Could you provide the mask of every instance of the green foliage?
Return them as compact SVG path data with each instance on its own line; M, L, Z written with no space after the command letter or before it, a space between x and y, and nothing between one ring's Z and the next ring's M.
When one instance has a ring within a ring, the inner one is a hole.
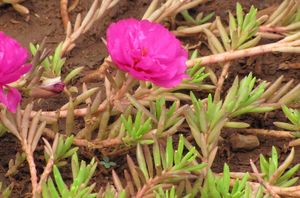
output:
M205 16L204 17L202 12L198 14L195 18L191 16L188 10L185 10L181 12L181 14L186 22L191 23L189 24L199 25L203 24L207 22L214 17L215 13L213 12L212 12Z
M130 173L126 174L125 175L127 181L130 186L129 188L136 189L135 193L131 192L131 194L136 194L137 197L156 194L161 192L153 191L163 185L165 186L164 190L171 188L173 184L178 184L183 181L187 181L191 178L196 177L195 173L198 173L207 165L203 163L198 163L196 159L197 153L194 147L190 149L185 149L184 143L185 141L184 137L180 135L176 151L174 148L172 137L167 138L166 146L163 147L154 136L154 141L152 154L148 145L144 145L138 144L137 147L136 157L138 165L136 165L131 157L127 155L127 161ZM114 172L113 177L115 185L119 192L124 189L118 176ZM148 189L145 194L141 194L145 191L140 189ZM191 192L187 192L188 195Z
M226 51L239 50L248 48L256 46L259 42L262 36L256 35L259 29L259 25L266 19L262 18L257 19L256 14L257 16L257 10L253 5L249 12L245 15L242 7L240 3L237 3L236 6L236 19L230 11L229 14L229 34L224 26L221 21L220 17L216 17L216 25L220 35L222 42L216 37L212 31L208 29L204 29L204 32L207 36L210 49L214 54L218 53L222 53Z
M199 158L208 160L208 164L211 165L215 157L217 150L217 145L221 132L224 127L239 128L245 128L249 126L249 124L242 122L235 122L229 121L232 119L243 114L250 113L260 113L269 111L274 109L271 107L266 107L262 106L264 100L260 100L265 88L265 82L262 83L255 88L254 88L257 79L250 74L239 82L238 78L235 79L225 98L224 102L214 100L210 94L206 99L201 100L197 99L195 95L191 93L192 106L185 112L186 119L191 131L192 135L201 151L198 155ZM186 142L186 144L192 147L190 143Z
M2 182L0 182L0 197L3 198L9 198L13 189L14 185L12 184L11 183L8 187L4 188Z
M297 1L284 0L270 16L268 20L265 25L269 26L270 27L284 27L282 28L286 31L282 32L285 34L293 34L298 32L300 27L300 10L299 5Z
M287 107L288 106L283 106L282 109L285 115L291 123L279 122L274 122L274 125L280 128L281 128L292 131L300 131L300 111L296 109L292 109Z
M251 189L247 182L249 178L249 174L247 173L243 176L242 180L236 180L234 183L232 189L230 186L230 174L229 168L227 164L224 164L223 175L221 176L215 176L210 169L209 171L208 171L203 188L201 190L201 197L204 198L222 198L220 197L229 198L250 198L252 190Z
M185 108L185 106L181 107L179 107L179 103L177 102L173 102L171 106L168 109L166 106L166 102L165 97L161 97L154 102L150 103L150 111L154 116L158 122L153 124L153 128L158 129L156 130L156 134L159 138L159 136L165 136L165 135L169 136L177 132L178 127L183 123L184 119L185 118L181 115Z
M97 194L92 192L96 184L89 185L89 182L95 171L97 166L97 164L93 158L87 166L85 161L81 161L79 164L77 153L74 153L72 157L72 169L73 181L69 188L63 180L63 179L57 166L55 164L53 168L54 182L50 177L47 182L48 183L43 183L42 188L42 197L45 198L58 198L56 197L67 198L73 197L80 198L95 198Z
M110 167L116 166L116 163L112 161L110 161L109 157L104 156L100 162L100 164L101 164L107 169L112 168Z
M193 109L189 109L187 113L187 120L191 128L193 134L193 129L198 131L201 132L207 132L214 128L216 124L225 123L224 111L221 111L222 104L221 100L220 102L213 102L212 97L210 94L207 99L207 104L206 104L201 100L196 98L194 94L191 91L191 97L193 105Z
M18 152L17 153L15 159L16 160L12 159L9 162L9 169L6 174L6 176L12 176L18 173L18 170L19 168L23 163L26 159L26 155L23 151L21 154Z
M108 138L115 138L119 141L128 145L136 145L137 143L144 144L152 144L153 142L151 134L155 133L158 138L161 138L175 134L184 121L183 112L187 109L187 105L180 106L180 101L178 100L172 103L167 102L164 97L157 97L156 101L149 101L147 108L133 97L128 94L125 96L127 96L132 105L127 106L122 114L113 121L113 123L109 123L112 112L106 109L107 110L100 115L92 125L86 126L87 127L78 133L77 137L84 137L87 133L90 134L99 126L98 134L98 138L104 140ZM88 121L92 115L91 113L87 118ZM98 108L99 104L94 107ZM106 120L103 123L102 120ZM73 102L75 104L76 100ZM94 104L92 106L93 109Z
M55 150L54 157L54 161L55 165L59 167L67 164L67 159L77 152L78 148L78 147L71 148L73 141L74 137L73 135L68 137L67 137L65 141L63 136L61 136L59 137L56 149ZM48 161L49 157L49 154L47 150L46 149L44 153L46 161Z
M155 198L179 198L179 197L183 198L187 198L198 197L194 195L192 193L182 194L177 193L182 190L181 189L180 187L183 185L179 185L179 187L172 186L172 188L171 189L167 189L165 190L161 187L154 191L155 195ZM190 191L195 191L195 188L196 190L198 186L192 185Z
M254 89L254 86L256 82L256 78L250 74L243 79L242 79L240 83L238 82L238 78L235 79L232 86L229 90L225 98L224 102L220 101L213 101L212 97L210 94L207 99L203 100L197 99L193 93L191 93L191 98L193 105L193 109L189 109L187 113L187 118L189 123L192 128L196 129L202 132L206 132L210 131L218 125L222 125L220 123L224 122L223 125L224 125L228 118L232 118L248 113L252 113L259 112L257 113L266 112L274 109L271 107L260 107L261 103L258 101L264 92L265 88L265 82L261 83L259 86ZM243 129L243 123L240 123ZM238 125L235 126L239 129ZM212 135L215 136L216 134Z
M298 181L298 177L294 177L296 173L299 169L300 168L300 164L298 164L288 170L287 170L291 164L294 158L295 153L294 148L292 149L290 154L289 155L281 165L279 167L279 157L277 151L275 147L272 147L272 153L271 157L267 160L261 153L260 158L260 165L261 173L263 173L263 179L267 181L271 184L282 187L287 187L291 186L297 182Z
M69 88L69 102L60 109L66 118L66 134L72 134L75 125L74 120L75 116L84 116L85 128L78 132L76 138L87 138L81 141L92 147L100 149L103 156L108 146L110 154L115 154L119 152L120 144L125 143L121 148L136 146L136 154L133 159L127 154L128 170L124 170L124 178L120 179L116 172L112 169L112 178L114 185L109 184L97 194L93 192L95 184L89 184L97 165L93 158L89 164L78 159L77 153L78 147L72 148L73 136L64 139L62 135L54 141L53 147L45 140L45 159L50 162L49 158L53 156L54 160L52 175L47 178L49 172L44 172L40 178L40 182L42 189L42 197L47 198L63 197L88 198L98 197L108 198L145 197L168 198L190 198L200 196L204 198L262 198L267 184L262 187L248 184L249 174L245 173L243 178L234 180L230 177L229 165L224 164L223 174L215 174L210 170L218 150L218 143L221 136L221 132L224 127L237 128L247 128L249 124L233 120L248 113L264 113L278 108L278 104L284 104L291 101L295 94L286 94L284 100L279 100L287 91L290 85L278 90L281 82L271 85L266 92L267 83L258 81L251 73L240 81L237 76L224 99L217 93L215 98L210 94L203 99L198 99L191 91L190 95L174 91L183 90L211 90L216 87L209 85L203 85L202 82L209 76L215 85L218 80L213 71L204 67L199 62L187 69L186 73L190 78L185 79L178 87L164 88L153 85L149 82L140 82L130 79L126 80L127 74L122 71L112 72L107 70L104 74L105 78L104 88L93 88L89 90L84 83L83 88L83 93L73 97L73 93L78 93L78 87ZM229 28L223 25L220 17L216 17L216 21L208 28L200 27L207 37L208 46L214 54L244 49L256 46L262 38L257 33L265 18L257 18L258 11L253 5L246 15L240 3L236 3L236 14L229 13ZM294 185L298 180L296 173L300 168L300 163L289 169L295 154L294 148L283 163L279 165L279 158L276 150L273 146L271 158L267 159L260 154L260 166L261 174L250 179L254 182L261 182L260 177L272 186L287 187ZM59 82L65 60L62 56L62 43L60 43L52 55L40 60L43 69L36 67L30 78L37 74L51 81L58 76ZM291 123L275 122L276 126L289 130L300 131L300 111L283 106L282 110ZM11 117L8 123L12 132L22 129L18 137L22 142L28 133L19 126L14 128L14 124L23 123L27 126L33 112L25 110L23 114L27 116L28 122L21 116ZM213 12L205 16L201 13L194 18L186 9L180 13L188 24L198 25L208 22L215 14ZM65 182L59 168L67 164L70 156L73 182L69 185ZM42 115L42 109L34 118L37 122L44 120L44 128L50 121L54 129L57 125L56 118L47 117L48 113ZM82 72L84 67L73 69L66 77L64 83L68 83L76 76ZM300 12L298 8L297 13L284 20L287 24L300 22ZM117 165L107 157L103 157L100 163L108 169ZM40 46L30 44L31 53L36 56ZM20 158L24 161L25 157L18 155L11 167L20 165ZM0 182L0 197L6 197L12 189L2 191ZM173 137L177 131L187 132L187 139L182 135ZM0 137L8 130L0 124ZM190 59L194 59L200 55L196 49ZM158 6L158 1L154 1L150 10ZM273 93L277 94L274 100L268 100ZM78 106L84 103L86 107L76 110ZM195 144L189 143L191 133ZM182 105L182 101L187 101L192 103ZM265 29L272 28L272 24L268 24ZM110 65L110 60L106 59L105 64ZM95 136L98 128L98 135L96 139L92 140ZM31 155L26 157L30 165L30 159ZM222 74L218 82L222 82ZM189 129L184 121L186 118ZM53 165L48 162L47 167ZM101 96L104 91L105 97ZM277 45L281 46L282 42Z
M131 115L126 119L123 115L121 115L121 119L127 133L127 136L124 137L123 140L126 144L132 144L138 142L145 144L153 143L153 141L142 141L144 140L139 141L143 136L145 134L151 130L151 126L152 122L150 117L146 121L143 115L142 117L142 112L138 111L137 113L134 122Z
M104 190L102 187L97 195L97 198L125 198L129 196L126 196L126 191L124 190L122 190L119 194L116 190L113 185L108 184Z
M251 42L255 41L254 39L250 41L248 40L250 39L257 33L259 26L261 23L257 17L256 18L257 13L257 9L253 6L252 5L249 12L245 15L243 11L243 9L240 3L236 3L236 14L237 18L232 17L232 15L230 12L229 15L230 33L231 39L235 38L239 38L237 40L233 40L232 43L232 47L234 50L237 46L240 50L241 49L247 48L250 43Z
M45 72L45 77L51 78L60 76L61 75L61 71L66 59L61 57L62 47L62 43L60 43L55 50L53 55L51 55L45 59L42 63L42 64L45 69L46 73ZM35 55L39 47L38 43L36 46L34 44L30 43L30 50L33 55Z
M190 164L196 159L196 153L195 148L190 149L187 154L183 155L184 145L184 139L181 134L178 144L178 149L174 150L172 138L170 136L167 140L166 148L165 152L159 148L157 142L153 146L153 154L155 167L165 171L169 171L176 176L176 171L192 171L201 169L206 165L202 164L194 165ZM148 179L153 176L151 172L149 172L147 163L146 158L150 158L149 156L145 156L146 153L143 153L142 147L138 144L137 151L137 159L139 166L140 170L142 171L145 178Z
M275 108L270 107L266 107L260 106L261 102L259 102L260 97L261 97L265 90L266 83L265 82L259 83L258 87L254 88L256 82L256 78L252 76L252 72L249 75L242 79L240 83L238 81L238 77L236 77L235 81L234 81L232 86L229 90L225 99L223 105L224 110L230 114L229 116L232 117L236 117L246 113L261 113L270 111L274 109Z
M171 137L168 137L166 147L165 154L163 154L163 150L161 150L158 146L156 142L154 146L153 147L153 153L155 165L158 167L161 165L163 170L169 170L175 173L177 171L185 171L189 172L194 171L198 171L205 167L207 165L200 163L202 164L197 164L195 161L197 154L194 146L191 150L190 148L186 154L183 153L184 149L184 138L181 134L178 143L177 150L174 150L173 142ZM143 164L141 159L138 158L138 160L139 164ZM140 148L141 149L142 148L138 147L138 152ZM146 173L146 170L142 171Z
M160 188L156 191L155 192L156 195L154 196L157 198L178 198L177 194L176 196L175 188L173 185L172 188L169 190L168 188L165 192L162 188Z
M192 67L188 68L186 73L188 74L191 79L187 79L188 82L195 83L200 83L206 78L210 75L209 74L204 72L205 68L206 67L201 66L201 63L199 62ZM198 52L196 49L191 56L190 60L191 59L198 57Z
M81 73L84 69L84 67L78 67L70 71L68 75L66 76L64 80L64 84L68 84L72 79Z
M7 131L8 133L8 130L1 122L0 125L0 137L2 137Z
M300 8L298 8L294 15L293 15L291 20L292 22L293 23L300 22Z

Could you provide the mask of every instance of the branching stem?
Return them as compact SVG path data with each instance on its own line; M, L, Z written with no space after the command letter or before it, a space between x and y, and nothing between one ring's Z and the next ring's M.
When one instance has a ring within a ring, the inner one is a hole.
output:
M24 140L22 141L23 147L23 149L26 154L26 157L28 164L31 177L32 189L32 195L34 198L37 192L38 184L38 179L37 174L36 167L33 155L33 151L32 151L30 146L28 145L26 140Z
M250 160L250 164L254 173L254 174L257 178L257 179L261 185L265 187L265 188L270 194L273 198L280 198L276 192L273 192L275 191L271 188L270 184L263 180L260 174L259 173L257 168L251 159Z
M215 92L214 100L217 101L219 101L221 96L221 93L224 82L229 70L230 66L230 62L228 62L223 65L221 74L218 80Z

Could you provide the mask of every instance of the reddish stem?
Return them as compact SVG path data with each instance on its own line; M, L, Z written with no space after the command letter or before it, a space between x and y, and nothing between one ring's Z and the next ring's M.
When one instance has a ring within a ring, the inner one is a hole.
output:
M63 25L66 32L67 28L67 27L70 20L69 19L68 10L67 5L68 7L68 0L60 0L60 11L63 23Z
M32 196L35 197L36 192L37 194L38 181L36 167L34 160L33 153L30 146L27 145L27 141L25 140L22 141L23 147L23 149L26 154L26 158L28 163L31 177L32 189Z
M272 27L264 26L260 26L259 28L260 32L271 32L282 33L286 32L286 28L284 27Z

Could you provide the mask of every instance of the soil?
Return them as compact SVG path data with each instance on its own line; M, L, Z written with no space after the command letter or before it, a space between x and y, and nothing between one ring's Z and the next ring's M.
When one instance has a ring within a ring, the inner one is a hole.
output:
M0 30L15 38L23 44L23 46L28 46L29 42L40 43L44 37L47 37L48 47L53 48L64 39L65 34L60 16L59 0L44 1L36 0L27 0L22 4L27 7L31 12L29 16L22 16L15 11L10 6L0 7ZM121 0L121 3L110 12L102 21L98 21L91 30L84 35L77 41L77 46L68 55L65 70L67 71L74 67L85 66L86 68L85 72L98 67L102 62L107 53L101 38L105 36L105 30L110 23L117 20L130 17L141 18L151 0ZM278 70L279 63L298 63L300 59L299 55L283 54L266 54L259 56L240 60L235 62L231 67L230 73L226 81L225 89L228 88L236 75L244 76L251 72L260 79L271 81L276 80L279 76L284 75L286 81L293 79L298 83L300 80L300 70L291 69L287 70ZM214 171L221 172L225 162L229 164L232 171L240 172L250 171L249 159L257 160L260 153L268 156L273 145L277 147L282 161L286 155L286 148L287 140L271 138L259 136L260 145L257 149L250 151L232 151L227 140L229 136L237 132L233 130L224 130L222 134L224 140L219 150L213 166ZM16 139L11 135L6 135L0 138L0 180L7 184L13 182L15 186L11 197L26 197L30 191L30 175L26 164L24 164L17 175L8 178L4 176L8 168L8 164L9 160L15 158L16 153L21 151L21 147ZM207 14L213 11L223 18L227 18L227 10L235 10L235 5L237 1L233 0L227 1L216 0L210 1L194 10L194 13L202 11ZM273 121L285 121L285 117L278 111L270 114L265 118L261 115L248 115L242 118L245 122L251 123L251 127L270 129L274 129ZM251 1L245 0L238 1L248 10L252 4L261 9L280 3L282 0L253 0ZM110 171L102 168L96 175L93 180L97 182L97 190L101 186L105 186L107 182L111 182ZM41 102L37 107L46 110L53 110L61 104L65 102L63 98L58 97ZM85 14L93 0L82 0L75 10L69 14L73 22L78 12L79 13ZM120 156L110 159L118 164L116 168L121 175L126 165L125 158ZM80 155L83 159L88 160L98 153L93 153L80 148ZM300 150L296 148L296 154L294 163L300 163ZM42 160L38 160L37 165L41 171L44 164ZM68 168L66 167L64 177L71 179ZM38 148L37 155L43 156L42 148ZM207 51L204 49L201 53L206 55Z

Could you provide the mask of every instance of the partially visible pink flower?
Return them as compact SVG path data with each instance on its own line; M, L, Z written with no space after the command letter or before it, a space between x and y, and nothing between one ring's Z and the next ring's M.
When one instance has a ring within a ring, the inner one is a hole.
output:
M0 89L0 102L6 106L9 111L14 112L15 112L18 105L21 100L21 95L19 91L15 88L13 88L9 87L7 90L3 90L3 88Z
M32 66L24 63L27 61L28 54L27 50L20 45L17 41L1 32L0 33L0 102L7 107L9 111L15 112L17 107L21 100L21 95L17 89L8 86L8 84L16 81L23 75L29 71Z
M186 50L181 45L180 41L170 32L164 27L162 25L145 20L124 19L110 25L107 31L107 43L108 51L113 61L119 69L129 72L134 77L139 80L150 81L156 85L168 88L178 85L186 75L185 72L186 68L186 61L188 56Z

